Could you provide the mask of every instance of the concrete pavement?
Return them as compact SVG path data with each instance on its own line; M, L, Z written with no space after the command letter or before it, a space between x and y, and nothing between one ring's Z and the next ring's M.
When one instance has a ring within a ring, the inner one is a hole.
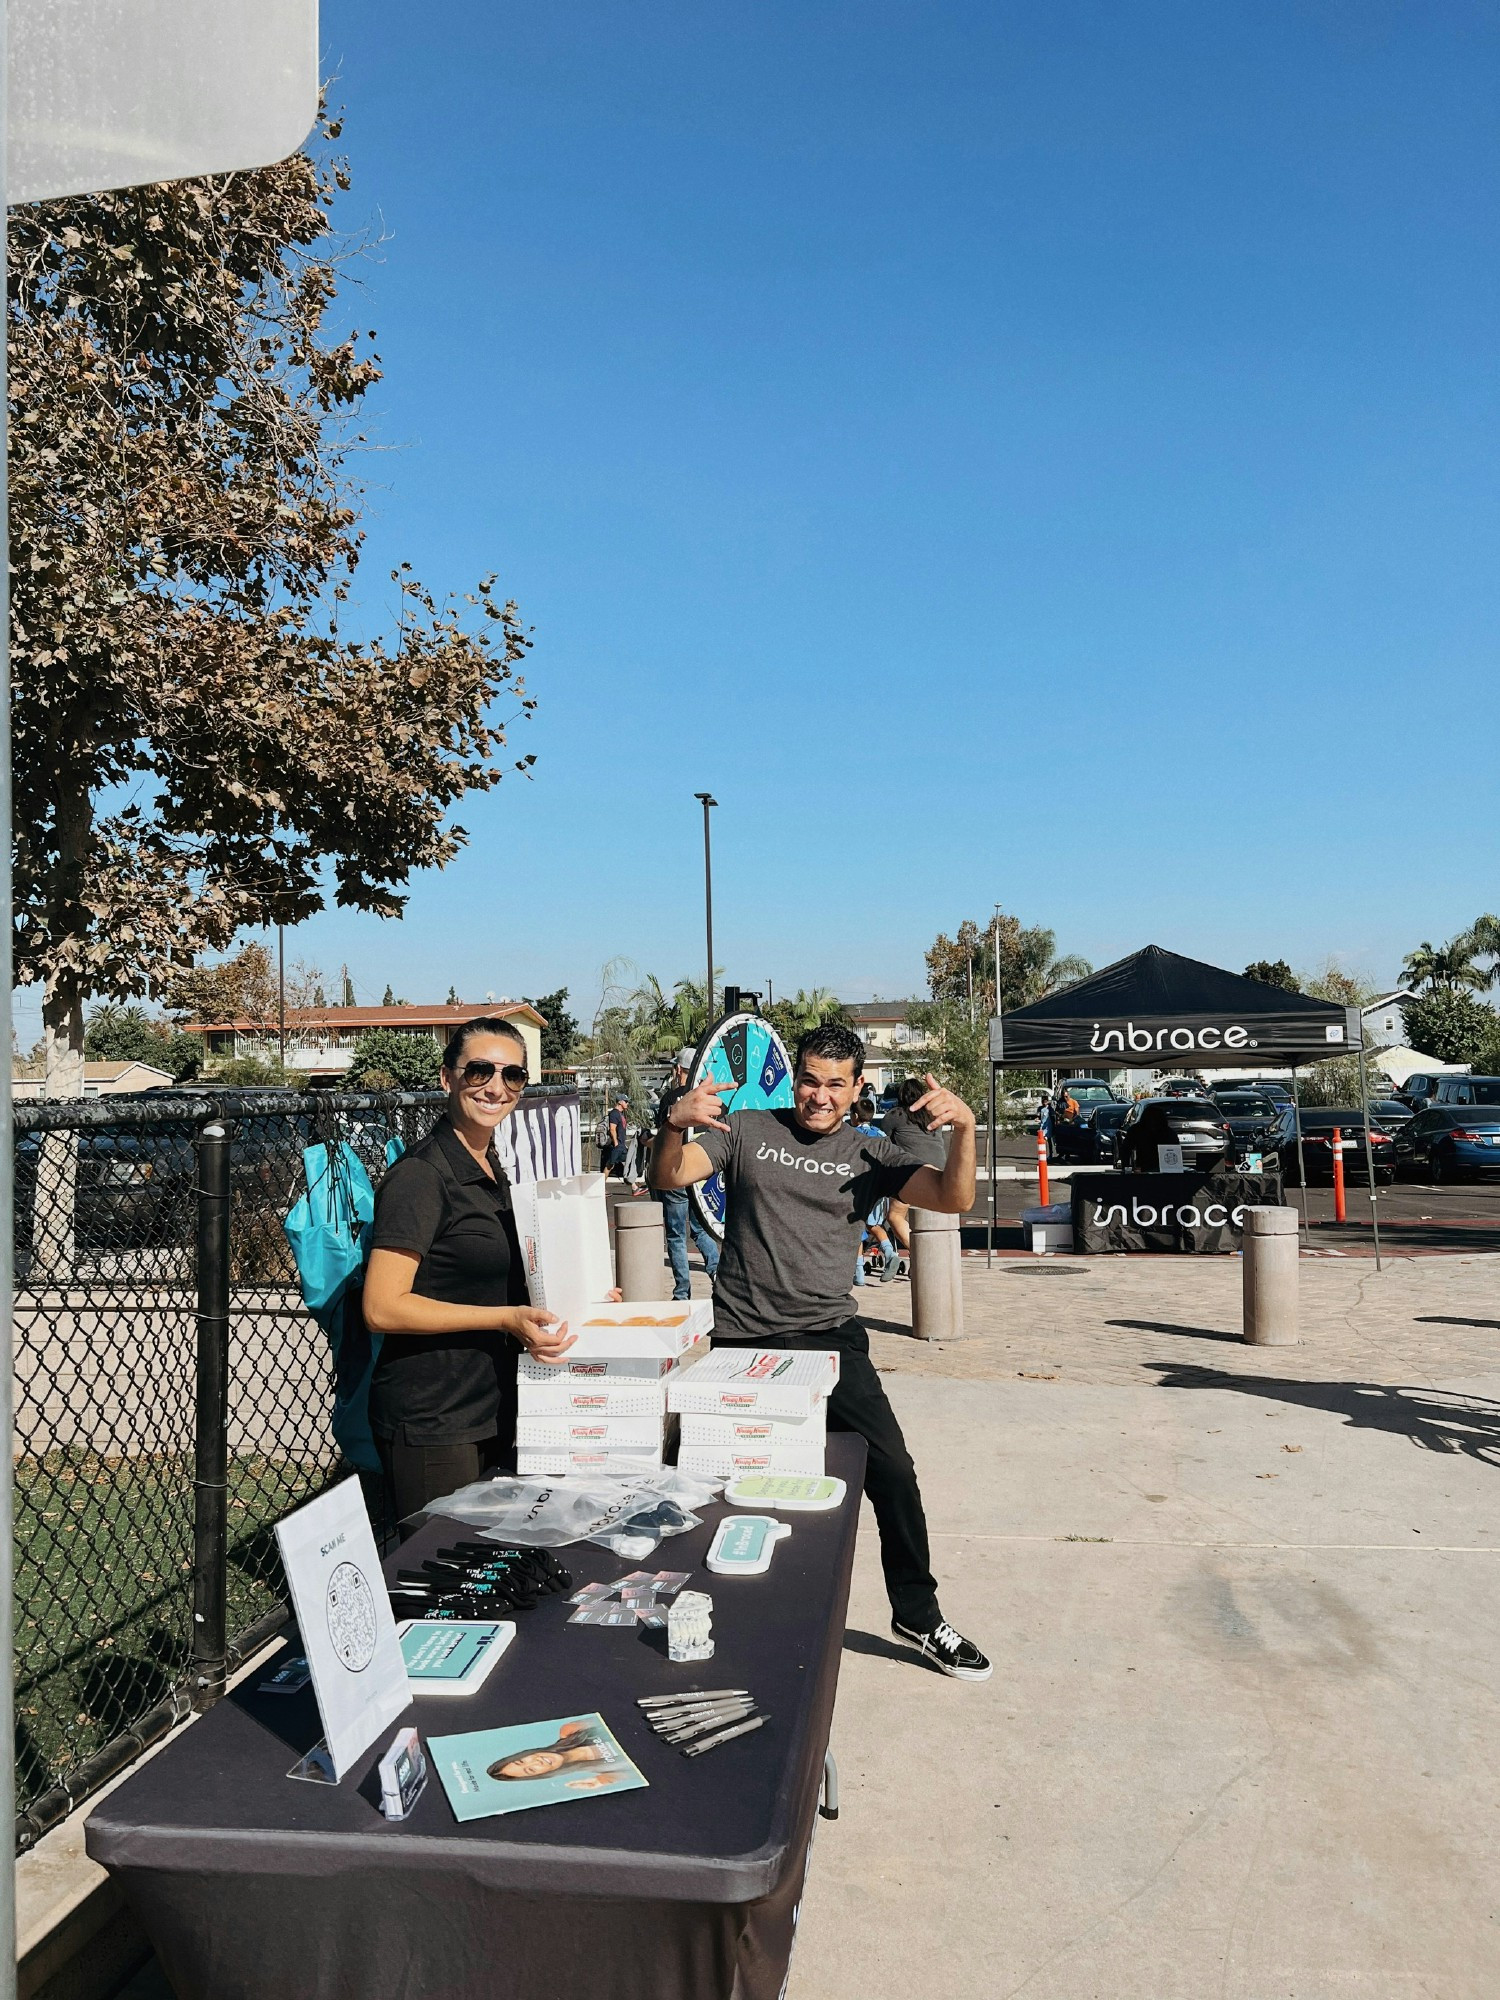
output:
M902 1332L904 1286L866 1290L876 1353L923 1477L945 1612L995 1654L996 1678L980 1688L948 1683L891 1644L872 1522L862 1534L835 1728L844 1810L818 1835L789 2000L842 2000L935 1987L946 1999L1293 2000L1332 1993L1488 1999L1500 1986L1500 1817L1491 1768L1500 1680L1500 1258L1414 1260L1385 1272L1305 1261L1303 1346L1253 1351L1236 1344L1239 1265L1231 1260L1143 1259L965 1273L970 1339L933 1350Z

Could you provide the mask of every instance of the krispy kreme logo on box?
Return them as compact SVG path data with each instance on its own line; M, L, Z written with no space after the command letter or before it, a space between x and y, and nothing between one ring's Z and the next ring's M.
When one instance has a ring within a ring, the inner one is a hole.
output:
M1185 1024L1150 1028L1127 1021L1123 1026L1107 1028L1095 1021L1089 1045L1091 1051L1102 1054L1112 1051L1123 1054L1188 1053L1207 1051L1255 1049L1259 1044L1244 1025L1234 1024L1224 1027L1209 1025L1195 1027ZM1345 1041L1344 1028L1339 1025L1327 1025L1324 1031L1326 1040L1331 1043Z

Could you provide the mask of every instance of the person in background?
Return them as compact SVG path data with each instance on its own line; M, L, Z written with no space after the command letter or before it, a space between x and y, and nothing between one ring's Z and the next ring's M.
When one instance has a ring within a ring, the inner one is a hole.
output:
M865 1227L855 1265L854 1285L862 1287L871 1276L881 1282L897 1261L897 1254L884 1226L888 1205L887 1200L881 1199L865 1219ZM873 1138L883 1136L875 1120L874 1099L865 1091L860 1096L849 1113L850 1124L858 1131Z
M620 1095L607 1115L607 1124L610 1135L607 1161L601 1159L601 1172L623 1178L628 1148L628 1096Z
M925 1113L913 1113L912 1107L926 1094L926 1086L918 1077L906 1077L897 1085L895 1106L881 1123L885 1136L905 1154L941 1171L946 1161L947 1147L939 1133L931 1129ZM910 1212L908 1204L893 1198L889 1203L886 1221L900 1256L909 1258L911 1249Z
M528 1077L524 1044L515 1026L499 1017L480 1017L459 1027L444 1051L440 1078L449 1102L428 1137L393 1163L378 1189L362 1303L366 1325L384 1337L370 1383L369 1419L399 1521L510 1459L514 1446L517 1356L523 1349L540 1360L558 1362L574 1343L565 1322L530 1304L507 1178L495 1152L495 1131L518 1108Z
M666 1243L674 1279L673 1299L683 1300L691 1297L688 1237L690 1231L702 1257L709 1279L713 1279L719 1263L719 1245L693 1209L689 1195L683 1190L659 1187L656 1191L663 1208ZM677 1054L673 1075L658 1102L656 1124L659 1129L663 1123L667 1106L685 1091L696 1050L685 1045Z

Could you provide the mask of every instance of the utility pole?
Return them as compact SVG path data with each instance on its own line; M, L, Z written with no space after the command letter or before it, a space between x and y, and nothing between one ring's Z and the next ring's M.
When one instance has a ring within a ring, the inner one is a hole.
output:
M767 1010L774 1006L774 993L773 982L768 974L766 983L767 993Z
M714 962L710 812L718 803L709 792L699 792L694 795L702 803L704 828L705 905L707 954L705 1035L712 1026L714 1019Z
M278 959L278 1016L279 1062L284 1082L286 1065L286 1005L284 939L284 926L278 922L277 929Z

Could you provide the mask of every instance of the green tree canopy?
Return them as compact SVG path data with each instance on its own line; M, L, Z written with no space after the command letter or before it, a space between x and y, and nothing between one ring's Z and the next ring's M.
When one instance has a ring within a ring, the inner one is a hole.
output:
M544 1018L541 1033L541 1061L543 1069L557 1069L568 1063L579 1035L579 1023L567 1008L569 990L565 987L526 1001Z
M1094 970L1089 960L1073 955L1057 955L1055 932L1042 926L1024 927L1016 917L1001 911L997 920L982 923L965 918L953 938L941 933L925 955L932 1000L969 1006L971 965L975 1014L982 1016L1028 1004L1088 976ZM998 1006L994 947L998 929L999 948Z
M1500 1016L1471 992L1438 985L1401 1008L1409 1045L1446 1063L1469 1063L1482 1073L1492 1073L1500 1062Z
M148 1014L139 1006L114 1004L93 1009L86 1022L84 1052L87 1060L113 1062L143 1061L165 1070L178 1082L195 1075L200 1065L203 1051L200 1039Z
M23 205L10 217L8 309L16 976L41 982L52 1094L80 1088L84 1001L94 993L121 1000L158 991L201 951L225 950L244 926L299 922L327 902L394 916L413 871L446 864L466 839L448 809L498 781L506 724L493 711L502 696L514 715L534 706L516 676L530 639L487 579L459 604L437 602L403 563L395 573L395 629L355 640L342 629L361 549L352 423L381 366L367 334L331 322L346 245L333 236L329 212L349 177L340 161L301 154L260 170Z
M348 1075L350 1085L381 1089L419 1090L438 1087L442 1053L432 1038L380 1027L367 1032L356 1042Z
M1244 968L1244 977L1265 984L1293 992L1301 991L1301 983L1287 961L1283 958L1274 961L1264 960L1253 961Z

